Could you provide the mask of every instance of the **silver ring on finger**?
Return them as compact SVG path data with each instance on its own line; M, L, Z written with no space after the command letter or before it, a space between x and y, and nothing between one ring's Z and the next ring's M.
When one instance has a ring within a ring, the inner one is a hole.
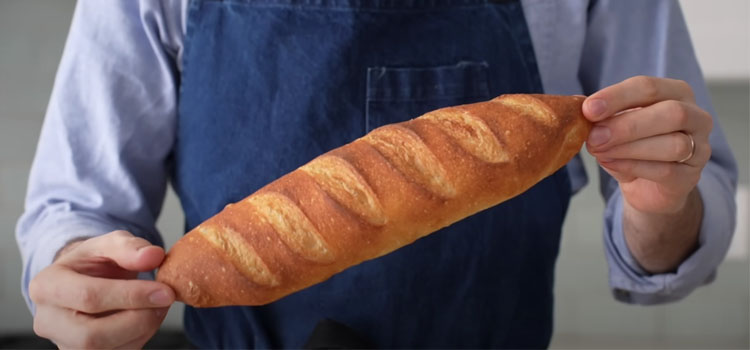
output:
M690 153L684 158L676 162L682 164L688 161L694 156L695 152L695 144L693 136L689 133L683 131L679 131L681 132L686 135L687 135L690 141Z

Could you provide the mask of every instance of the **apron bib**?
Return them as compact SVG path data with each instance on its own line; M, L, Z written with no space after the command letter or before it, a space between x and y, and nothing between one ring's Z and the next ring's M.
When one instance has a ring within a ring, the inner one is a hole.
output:
M504 93L537 93L543 91L520 1L452 0L256 0L198 1L190 2L183 60L173 183L184 209L187 231L218 212L228 203L239 201L262 186L327 151L351 141L381 125L403 121L440 107L486 100ZM379 348L485 348L548 347L552 329L553 276L561 229L571 192L565 167L520 196L453 225L383 257L350 268L327 281L262 307L185 308L185 327L188 337L200 348L302 348L316 324L327 318L344 324Z

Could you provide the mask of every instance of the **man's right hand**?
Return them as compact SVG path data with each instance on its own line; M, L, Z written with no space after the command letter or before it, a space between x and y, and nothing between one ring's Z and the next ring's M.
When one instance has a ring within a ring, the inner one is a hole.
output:
M34 320L34 331L40 336L50 339L61 348L140 348L155 334L166 315L168 308L175 300L174 292L167 285L157 282L136 279L138 273L153 270L160 265L165 255L163 249L124 231L114 231L105 235L74 243L63 249L54 263L42 271L30 282L29 289L30 298L37 305Z

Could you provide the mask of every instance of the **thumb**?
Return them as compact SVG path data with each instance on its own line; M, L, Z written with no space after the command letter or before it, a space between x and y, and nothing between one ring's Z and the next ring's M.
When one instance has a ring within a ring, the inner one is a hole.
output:
M137 237L126 231L114 231L104 235L89 239L83 242L68 254L64 256L65 260L92 259L106 259L110 260L125 270L143 272L152 270L158 267L163 260L165 255L164 250L160 247L152 244L143 238Z

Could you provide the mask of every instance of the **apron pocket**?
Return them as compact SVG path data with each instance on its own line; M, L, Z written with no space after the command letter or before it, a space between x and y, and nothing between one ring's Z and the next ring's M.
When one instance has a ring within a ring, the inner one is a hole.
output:
M429 111L448 106L477 102L489 99L488 72L488 64L484 62L472 62L462 61L455 65L431 67L369 67L367 71L366 119L366 133L385 124L401 122L417 117Z

